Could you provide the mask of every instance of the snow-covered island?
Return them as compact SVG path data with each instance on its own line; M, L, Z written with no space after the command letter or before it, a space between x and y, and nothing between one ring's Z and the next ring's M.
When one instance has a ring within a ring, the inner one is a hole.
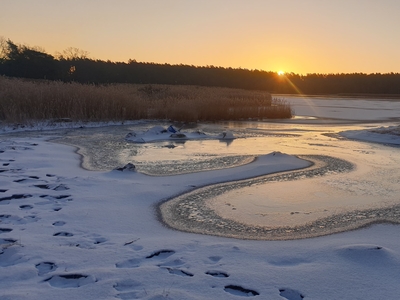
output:
M180 129L176 129L172 124L166 128L162 126L155 126L143 132L135 133L137 132L129 132L125 137L126 140L135 143L144 143L160 141L175 141L198 140L216 139L221 140L232 140L235 138L231 131L225 131L217 135L209 135L199 130L191 132L185 132Z
M342 132L341 133L342 136L353 139L364 141L380 143L387 144L396 145L400 145L400 125L394 125L392 126L381 126L376 128L364 130L350 130Z

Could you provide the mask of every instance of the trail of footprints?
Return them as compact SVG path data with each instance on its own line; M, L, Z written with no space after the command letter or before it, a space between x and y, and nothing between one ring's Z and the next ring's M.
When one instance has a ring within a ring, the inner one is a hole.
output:
M164 249L155 252L147 256L143 259L140 258L123 261L116 264L116 268L138 268L141 266L141 262L146 262L147 260L159 262L159 263L155 265L162 269L166 269L169 274L181 276L192 277L196 275L183 268L184 263L186 262L181 259L173 259L173 255L177 252L169 249ZM140 282L130 279L126 280L121 280L113 285L114 289L118 292L117 297L121 299L140 299L146 296L144 292L143 286ZM235 296L250 297L259 296L260 294L257 290L233 284L225 284L223 290L226 292ZM304 295L294 289L286 288L280 288L279 292L282 299L293 300L300 300L304 299ZM205 272L204 274L217 278L225 279L231 276L226 272L218 270L210 270ZM218 264L222 257L218 256L209 256L207 264L213 265Z
M4 213L4 208L0 217L0 269L30 260L18 253L18 244L18 240L7 236L21 225L41 220L36 214L26 214L35 210L35 206L51 205L54 212L60 211L68 202L73 200L69 194L60 194L70 189L65 184L59 183L56 174L45 174L45 180L35 175L27 176L21 168L13 168L14 159L4 159L0 157L0 178L10 180L14 183L20 184L32 193L14 193L8 188L0 188L0 205L17 205L23 216ZM169 249L163 249L154 252L143 258L135 258L116 263L115 268L139 268L143 262L154 264L167 274L190 278L197 275L185 268L186 262L180 258L173 258L176 251ZM97 279L93 275L76 273L59 274L57 263L50 261L45 261L35 264L39 277L43 277L42 282L57 288L78 288L84 285L96 283ZM117 293L117 298L124 299L139 299L143 297L143 284L130 279L118 281L113 286ZM233 284L225 284L223 290L227 293L238 296L252 297L261 295L257 290ZM108 240L98 235L92 234L85 237L87 241L83 243L81 238L80 243L68 242L64 245L89 249ZM0 155L14 150L30 150L38 144L21 143L22 145L13 142L10 146L0 148ZM305 297L297 291L287 288L283 288L278 291L282 297L289 300L300 300ZM217 280L227 280L230 276L227 272L215 269L205 271L205 275L213 277ZM67 240L75 235L71 232L60 230L54 233L53 237ZM223 257L217 256L210 256L207 263L216 266ZM51 223L55 228L65 226L65 222L61 220ZM141 246L135 244L130 247L135 250L143 250ZM50 194L38 194L38 190L49 190Z
M187 277L193 277L196 275L184 268L186 262L179 258L174 259L172 256L176 253L174 250L164 249L155 252L147 256L143 259L140 258L127 260L115 264L117 268L136 268L140 267L142 262L147 262L147 260L154 262L160 262L155 265L162 269L167 270L169 274ZM139 299L143 297L143 287L139 282L132 280L122 280L122 281L115 283L113 287L118 292L117 297L121 299ZM250 289L238 285L228 284L224 286L223 290L228 293L239 296L244 296L248 297L261 295L256 290ZM229 278L230 276L227 272L216 270L210 270L205 272L205 274L216 278ZM210 266L216 264L223 258L219 256L212 256L208 258Z
M186 262L181 259L173 259L173 255L177 252L169 249L164 249L155 252L147 256L143 259L140 258L127 260L115 264L117 268L139 268L142 262L146 262L147 260L159 262L159 263L155 265L162 269L167 270L169 274L180 276L191 277L196 275L183 268ZM143 290L143 285L137 281L129 279L120 281L113 285L114 289L118 292L117 297L121 299L139 299L145 296ZM250 297L259 296L260 294L257 290L233 284L225 284L223 290L228 293L237 296ZM293 300L299 300L304 299L304 296L298 291L288 288L280 288L279 292L282 299ZM219 270L210 270L205 272L205 274L216 278L226 279L230 277L229 273ZM208 264L213 265L218 264L222 257L218 256L208 257Z
M56 175L50 174L45 174L44 180L35 175L26 176L24 170L13 166L15 160L3 158L8 154L13 155L13 151L17 151L32 150L38 144L11 142L0 148L0 180L9 182L6 187L1 187L0 192L0 206L8 205L14 214L5 212L7 207L2 207L0 217L0 235L6 235L11 234L22 225L41 220L36 214L26 214L37 206L49 205L52 206L52 211L60 211L67 201L72 201L71 196L66 194L58 194L69 189L66 185L58 183L58 179ZM5 237L0 239L0 268L14 265L28 260L18 253L18 239ZM44 279L52 285L57 286L67 286L69 285L80 286L89 280L83 280L81 275L68 274L70 275L57 275ZM38 271L38 277L57 270L57 265L52 262L45 261L34 265ZM16 189L14 184L21 184L21 190L29 190L31 193L12 193ZM72 233L60 231L55 233L54 236L72 236ZM12 208L16 205L25 215L16 215ZM55 191L50 194L38 194L38 190L44 190ZM65 221L57 221L52 224L54 226L61 226L65 225Z
M44 179L34 175L25 175L21 168L13 168L14 159L5 159L0 158L0 176L10 180L14 183L23 185L24 190L32 191L28 193L14 193L8 188L0 188L0 205L8 205L13 204L17 205L20 211L27 215L21 216L4 213L0 214L0 235L6 235L11 234L16 226L39 221L40 219L37 215L28 213L35 210L35 206L51 205L54 212L60 211L72 199L70 194L59 194L70 189L65 184L59 183L56 174L46 174ZM187 263L180 258L172 258L176 251L168 249L163 249L152 253L144 258L135 258L116 263L115 268L139 268L143 262L155 263L160 269L173 276L192 277L196 275L183 267ZM96 278L92 275L76 273L58 274L58 267L56 263L51 261L43 261L35 265L39 276L44 278L41 282L45 282L56 288L78 288L84 285L97 282ZM14 247L19 241L10 237L0 238L0 267L8 267L27 260L22 255L18 255L18 248ZM142 290L141 284L133 280L128 279L117 282L113 286L118 293L117 297L121 299L141 299L140 294ZM223 287L225 292L240 296L259 296L259 291L233 284L228 284ZM83 244L80 238L80 243L68 242L64 245L89 249L108 240L98 235L89 235ZM37 144L24 143L21 145L14 143L0 150L0 154L18 150L32 150ZM303 299L302 295L293 290L287 289L282 289L279 294L289 300ZM208 270L204 274L221 280L229 278L229 273L219 270ZM54 233L53 237L67 240L75 235L71 232L60 230ZM210 265L216 264L223 258L219 256L212 256L208 258ZM65 226L65 222L61 220L51 223L55 228ZM38 190L48 190L50 194L38 194ZM142 250L141 246L131 245L134 250Z

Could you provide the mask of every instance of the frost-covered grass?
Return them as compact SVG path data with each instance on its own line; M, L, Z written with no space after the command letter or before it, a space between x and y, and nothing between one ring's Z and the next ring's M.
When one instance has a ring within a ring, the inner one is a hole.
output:
M0 77L0 121L8 123L21 123L25 124L44 120L65 121L117 121L147 119L162 119L191 122L203 121L235 120L252 118L256 119L273 118L292 118L292 111L290 105L281 99L273 99L269 93L260 91L251 91L235 89L209 87L187 86L114 84L106 85L89 85L48 81L32 81Z

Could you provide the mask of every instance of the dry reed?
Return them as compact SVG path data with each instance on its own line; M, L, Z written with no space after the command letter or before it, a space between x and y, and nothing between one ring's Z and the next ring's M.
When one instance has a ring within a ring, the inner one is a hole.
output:
M165 119L184 122L254 119L279 118L292 118L292 111L290 105L283 100L273 99L269 93L260 91L253 91L224 88L191 86L157 85L115 84L105 85L87 85L76 83L68 83L49 81L32 81L14 78L0 77L0 121L7 123L18 123L22 124L36 121L69 119L73 121L116 121L146 119Z

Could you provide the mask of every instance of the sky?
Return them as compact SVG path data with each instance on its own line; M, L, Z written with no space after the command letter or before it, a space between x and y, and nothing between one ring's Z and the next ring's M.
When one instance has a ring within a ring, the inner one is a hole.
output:
M381 73L400 72L400 36L397 31L400 27L400 1L395 0L227 0L36 0L2 0L0 14L0 36L19 44L42 47L49 54L54 54L70 47L75 47L89 52L89 58L125 62L131 59L147 62L205 66L210 65L226 67L291 72L299 74L318 73Z

